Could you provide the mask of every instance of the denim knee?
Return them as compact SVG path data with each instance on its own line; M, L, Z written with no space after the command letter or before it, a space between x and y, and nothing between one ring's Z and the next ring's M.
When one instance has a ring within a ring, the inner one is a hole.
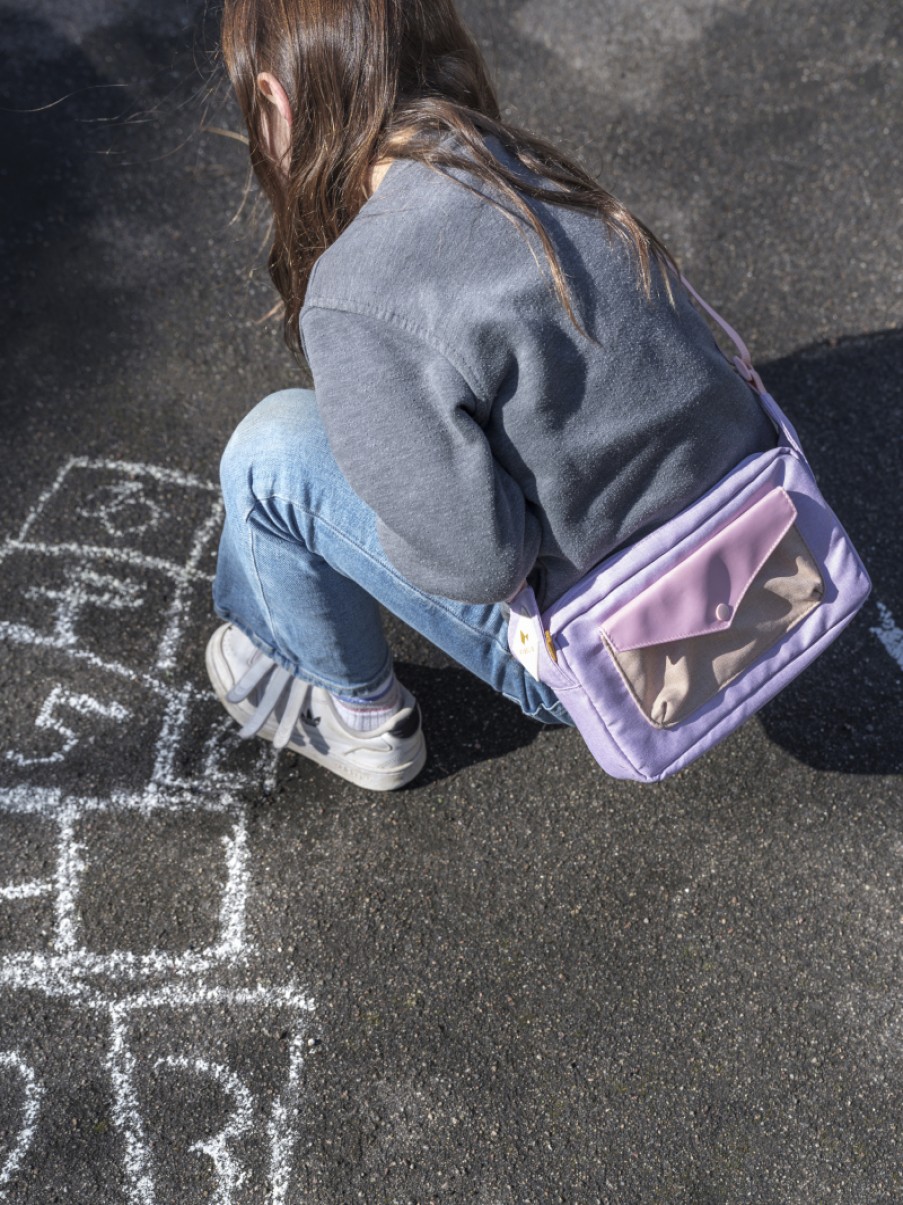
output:
M288 472L295 483L310 477L305 465L306 458L311 466L322 464L325 439L313 390L287 389L268 395L243 418L234 431L221 457L220 478L227 509L238 504L240 499L247 501L279 491Z

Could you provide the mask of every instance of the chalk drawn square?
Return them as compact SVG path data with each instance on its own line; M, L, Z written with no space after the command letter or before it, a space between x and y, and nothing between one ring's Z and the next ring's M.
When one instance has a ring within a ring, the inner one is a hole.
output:
M163 569L107 560L87 559L75 552L50 549L40 552L12 549L3 557L3 574L7 587L13 587L0 619L4 630L25 650L31 645L57 648L89 666L90 660L121 666L126 663L131 672L152 672L157 664L162 633L179 589L179 581Z
M211 483L153 466L75 459L69 462L27 519L18 539L34 547L49 545L111 550L123 556L155 558L167 563L181 565L190 560L198 528L212 524L211 514L218 509L218 489Z
M91 811L77 825L76 838L83 850L78 897L80 944L92 953L107 954L123 949L138 955L159 951L175 954L212 947L220 936L223 896L229 881L228 853L235 826L231 816L202 810L178 811L162 809L149 813Z
M129 677L70 658L63 649L0 645L0 673L19 682L17 694L5 696L0 712L0 786L59 787L88 797L128 788L153 780L158 748L171 702L153 683L136 676Z
M295 1187L298 1136L296 1126L309 1001L285 988L183 993L161 989L156 997L134 998L112 1009L111 1077L116 1095L113 1115L128 1137L126 1165L133 1201L146 1205L286 1205L299 1199Z

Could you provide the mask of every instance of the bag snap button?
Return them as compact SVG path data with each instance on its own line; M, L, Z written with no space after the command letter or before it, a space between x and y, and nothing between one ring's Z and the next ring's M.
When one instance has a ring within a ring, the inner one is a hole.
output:
M727 603L719 603L715 609L715 618L719 621L723 622L729 620L732 614L732 609Z

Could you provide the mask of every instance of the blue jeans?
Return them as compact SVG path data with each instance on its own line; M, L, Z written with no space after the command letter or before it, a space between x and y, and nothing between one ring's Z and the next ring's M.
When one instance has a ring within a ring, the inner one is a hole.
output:
M222 457L221 477L226 513L214 585L216 613L240 628L259 647L298 678L349 697L367 696L385 678L393 663L380 618L379 603L540 722L566 724L573 723L551 689L533 679L507 649L507 614L501 605L468 604L428 594L402 577L385 555L376 536L376 514L353 492L332 456L311 390L291 389L266 397L238 426Z

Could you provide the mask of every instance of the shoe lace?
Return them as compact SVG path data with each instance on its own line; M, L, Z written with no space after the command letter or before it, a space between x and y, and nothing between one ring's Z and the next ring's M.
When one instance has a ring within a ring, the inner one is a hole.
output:
M295 729L302 711L308 702L313 689L310 684L296 677L261 653L252 662L226 695L230 702L237 703L249 698L255 690L262 687L262 694L252 715L239 731L239 736L245 739L255 736L271 715L279 714L279 722L272 743L277 750L285 747ZM277 710L287 688L288 692L280 714Z

